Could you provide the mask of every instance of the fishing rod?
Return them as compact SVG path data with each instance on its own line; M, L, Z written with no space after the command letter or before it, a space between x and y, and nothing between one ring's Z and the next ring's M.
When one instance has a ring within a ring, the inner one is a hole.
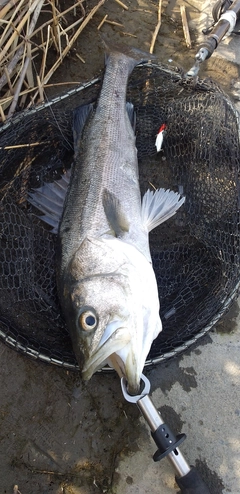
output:
M219 19L205 40L200 44L199 49L195 57L195 63L193 66L186 74L187 77L197 77L201 63L210 57L218 46L219 42L227 35L232 33L236 24L238 15L240 12L240 0L235 0L229 7L228 9L221 14ZM223 5L224 1L220 2L218 0L217 4Z
M187 462L184 458L178 447L186 438L185 434L174 435L170 428L162 419L160 414L154 405L149 395L150 389L150 381L142 373L141 378L144 385L140 395L130 395L127 390L127 382L125 378L121 378L121 385L124 398L129 402L137 405L143 416L151 429L151 434L158 448L153 457L154 462L159 461L163 458L166 457L175 469L176 473L175 479L180 489L182 494L211 494L208 488L200 476L195 467L189 466Z

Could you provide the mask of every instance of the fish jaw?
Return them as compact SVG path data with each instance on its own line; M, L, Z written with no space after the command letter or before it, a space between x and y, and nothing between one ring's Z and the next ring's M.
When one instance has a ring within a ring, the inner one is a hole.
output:
M141 338L133 339L130 331L127 326L121 325L121 321L115 321L106 327L105 332L110 333L108 339L103 342L101 341L95 350L86 361L82 371L82 376L84 380L89 380L96 371L101 368L107 363L111 367L117 372L120 378L125 377L127 381L128 392L133 395L137 394L139 390L142 371L152 343L152 338L147 341ZM161 328L159 326L156 333L160 332Z
M106 363L109 363L110 356L115 355L119 355L122 349L129 346L131 340L131 336L126 326L125 326L119 321L114 321L108 324L106 328L103 337L95 350L88 359L85 363L82 373L83 379L88 380L91 378L94 373ZM123 360L116 361L116 366L111 365L118 373L121 377L125 375L124 368L125 368ZM107 340L105 336L106 332L109 335Z
M82 372L83 379L89 380L95 372L106 364L115 369L120 378L125 377L127 381L128 392L133 395L138 393L140 386L141 375L149 352L153 341L162 329L160 318L158 317L159 307L158 303L151 305L151 314L146 307L141 307L141 301L137 301L137 310L133 309L125 321L117 320L109 323L106 327L100 342L85 362Z

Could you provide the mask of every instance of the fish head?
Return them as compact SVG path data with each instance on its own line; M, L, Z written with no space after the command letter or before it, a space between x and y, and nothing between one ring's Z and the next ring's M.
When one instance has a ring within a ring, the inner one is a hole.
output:
M84 240L68 267L64 282L62 304L63 309L72 340L74 350L82 370L83 379L90 379L94 372L107 363L117 371L120 376L127 379L129 392L136 394L139 389L142 370L153 340L158 334L161 329L157 288L155 277L151 266L141 253L132 247L119 240L93 239L88 238Z

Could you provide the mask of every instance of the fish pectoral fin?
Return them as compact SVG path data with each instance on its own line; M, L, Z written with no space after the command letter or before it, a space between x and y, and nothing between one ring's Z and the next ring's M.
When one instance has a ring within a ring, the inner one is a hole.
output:
M79 141L81 138L83 131L84 128L88 119L92 113L94 109L94 103L89 103L91 104L85 104L78 107L74 110L73 117L73 131L74 145L74 149L77 149L79 145Z
M174 215L179 208L181 207L185 200L185 197L181 198L179 194L172 191L163 189L162 188L153 192L149 190L144 194L142 201L142 222L145 227L149 232L156 227Z
M122 210L121 204L119 200L115 195L105 188L103 191L102 200L103 205L106 217L110 227L113 232L113 235L117 237L122 237L125 233L129 231L129 223L127 219Z

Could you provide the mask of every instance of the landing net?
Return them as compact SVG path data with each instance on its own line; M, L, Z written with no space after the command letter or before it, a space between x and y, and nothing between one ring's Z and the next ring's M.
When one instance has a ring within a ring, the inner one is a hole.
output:
M154 342L147 360L147 365L163 360L185 349L213 326L224 313L238 293L240 253L239 236L239 117L230 99L212 81L199 81L195 84L182 78L181 73L162 65L151 65L136 67L129 82L127 99L134 104L137 117L136 129L141 191L154 187L169 188L186 196L185 204L176 215L151 233L150 242L153 262L158 284L163 331ZM27 202L28 191L60 177L73 161L72 112L76 106L96 99L101 85L100 80L94 80L36 109L20 114L0 129L0 337L9 345L35 358L73 369L78 368L57 296L55 269L56 238L38 217L39 212ZM157 155L155 145L156 133L163 122L167 127L161 152Z

